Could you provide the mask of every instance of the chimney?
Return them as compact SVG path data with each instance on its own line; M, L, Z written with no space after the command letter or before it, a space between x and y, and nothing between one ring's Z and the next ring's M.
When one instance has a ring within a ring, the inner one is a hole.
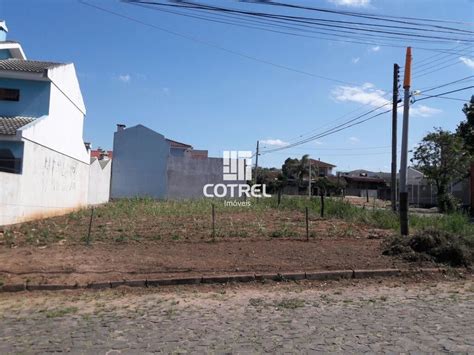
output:
M117 132L123 131L125 129L126 125L124 124L117 124Z
M5 41L7 41L6 40L8 29L4 20L0 20L0 42Z
M89 151L90 153L91 147L91 143L89 142L84 142L85 147L88 153Z

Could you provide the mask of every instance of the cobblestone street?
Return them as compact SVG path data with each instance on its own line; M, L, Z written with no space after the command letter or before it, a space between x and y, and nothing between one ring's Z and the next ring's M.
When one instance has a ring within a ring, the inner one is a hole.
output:
M67 351L85 353L151 353L156 352L229 353L293 352L297 353L334 351L343 353L360 352L474 352L474 284L472 280L452 281L430 281L419 283L392 280L381 283L374 281L337 283L330 285L318 283L229 286L214 286L206 289L193 287L159 290L114 290L99 292L0 294L0 353L22 352L27 353Z

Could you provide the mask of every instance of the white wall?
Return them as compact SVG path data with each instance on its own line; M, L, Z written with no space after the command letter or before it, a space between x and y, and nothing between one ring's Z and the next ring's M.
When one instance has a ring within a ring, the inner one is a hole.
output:
M89 173L89 164L76 160L35 143L24 141L24 151L23 170L22 174L13 174L0 172L0 225L4 225L64 214L76 209L87 206Z
M110 195L110 186L111 170L112 160L99 160L95 158L90 165L89 182L88 202L90 205L94 205L108 202Z
M84 145L82 134L83 134L83 125L84 115L52 84L51 89L50 108L48 116L44 116L19 129L21 133L21 137L43 145L76 159L89 164L89 155Z

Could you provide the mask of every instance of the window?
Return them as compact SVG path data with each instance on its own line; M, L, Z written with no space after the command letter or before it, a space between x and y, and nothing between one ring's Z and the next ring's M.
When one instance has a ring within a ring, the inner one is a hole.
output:
M19 101L20 96L20 92L18 89L14 89L0 88L0 100L9 101Z
M22 172L23 150L23 142L16 142L0 141L0 172L19 174L23 173Z

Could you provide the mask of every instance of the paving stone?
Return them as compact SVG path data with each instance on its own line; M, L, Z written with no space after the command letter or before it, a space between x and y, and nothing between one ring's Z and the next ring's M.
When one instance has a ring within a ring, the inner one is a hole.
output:
M465 290L471 290L456 295L454 300L451 293L435 288L417 288L406 291L404 287L383 292L354 287L341 295L315 290L292 292L291 288L276 292L265 290L239 290L231 294L187 293L169 293L166 297L160 294L117 295L118 306L113 304L114 298L97 312L67 314L51 318L39 311L33 303L20 312L13 307L3 306L9 299L3 299L0 307L0 353L42 353L68 351L75 353L121 353L125 354L146 353L282 353L414 353L432 353L449 352L474 353L474 322L474 283L467 280ZM100 293L92 292L89 307L101 300ZM286 307L276 307L283 300L299 299L305 302L286 302ZM251 299L262 299L258 306L252 306ZM73 302L65 295L65 302Z

